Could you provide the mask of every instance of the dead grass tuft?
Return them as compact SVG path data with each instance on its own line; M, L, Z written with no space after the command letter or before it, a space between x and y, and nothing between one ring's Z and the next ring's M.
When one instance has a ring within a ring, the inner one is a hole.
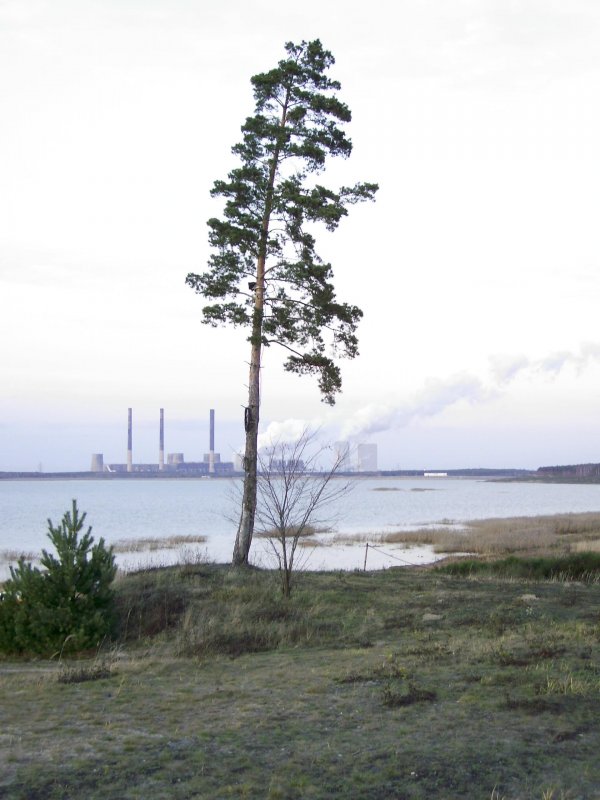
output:
M495 556L515 553L526 554L583 552L587 551L600 552L600 513L589 513L477 520L465 524L464 528L432 528L395 532L374 537L358 537L359 541L368 539L387 544L402 544L406 546L431 545L436 553L469 553L484 556Z
M91 665L85 665L77 667L71 667L63 668L57 678L58 683L67 684L80 683L104 679L112 677L115 673L111 667L104 664L95 664Z
M207 537L199 535L173 535L164 537L146 537L129 540L125 539L118 540L112 545L115 553L144 552L168 549L176 549L184 545L201 544L207 542Z
M7 549L0 551L0 561L13 562L17 562L22 558L26 561L30 562L36 560L40 557L39 553L38 553Z
M325 533L329 529L323 528L319 528L309 525L304 527L304 528L299 535L300 540L312 537L320 533ZM254 536L258 538L269 539L279 539L281 534L276 530L273 529L254 532ZM286 537L291 540L296 534L297 528L291 527L286 533Z

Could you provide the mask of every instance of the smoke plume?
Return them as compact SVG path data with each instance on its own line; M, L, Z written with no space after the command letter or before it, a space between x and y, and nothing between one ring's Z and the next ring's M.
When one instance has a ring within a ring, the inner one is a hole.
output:
M558 351L537 359L532 359L522 355L499 355L489 358L489 376L485 382L476 376L466 373L455 375L445 380L431 379L410 399L396 404L371 404L360 409L343 425L340 434L342 439L356 439L394 428L404 427L415 419L435 416L459 402L479 403L491 400L512 382L521 377L540 375L553 379L566 369L573 369L579 374L594 363L600 362L600 343L587 342L581 345L578 351Z
M311 422L304 420L291 418L283 421L276 421L270 422L265 431L258 436L258 448L269 447L275 444L284 444L297 442L307 428L314 430L321 427L321 420L316 419Z
M416 418L425 418L435 416L447 408L461 401L472 403L484 401L491 393L478 378L469 374L461 373L445 380L429 379L420 391L404 403L383 405L372 404L357 411L343 426L341 432L341 439L353 439L370 435L390 429L404 427Z
M475 375L464 372L442 379L429 379L413 395L402 401L369 404L359 409L339 427L338 432L331 431L331 437L354 441L388 430L406 427L413 420L434 417L458 403L478 404L492 400L517 379L544 376L551 380L568 368L580 373L593 364L600 362L600 343L587 342L581 345L578 351L557 351L536 359L521 355L497 355L490 357L488 373L485 380ZM324 433L329 433L325 429L335 427L332 423L327 424L321 419L307 420L293 419L271 422L259 438L259 447L269 446L275 442L283 443L296 441L305 429L320 429Z

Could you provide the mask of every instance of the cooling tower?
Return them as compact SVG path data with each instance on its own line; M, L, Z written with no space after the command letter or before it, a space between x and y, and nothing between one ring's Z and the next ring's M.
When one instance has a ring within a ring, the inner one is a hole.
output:
M91 468L91 472L97 473L101 473L104 471L103 458L103 454L92 454Z

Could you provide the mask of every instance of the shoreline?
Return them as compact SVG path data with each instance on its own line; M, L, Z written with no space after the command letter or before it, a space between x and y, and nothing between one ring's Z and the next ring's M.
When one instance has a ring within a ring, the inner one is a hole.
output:
M363 571L367 554L367 571L399 567L409 567L424 566L445 558L445 554L434 553L432 545L401 546L379 543L375 534L372 543L358 540L353 544L308 544L298 547L296 554L296 570L310 572L341 571ZM127 573L185 564L230 564L234 543L228 539L177 548L149 549L115 554L119 573ZM274 554L267 541L257 538L250 552L250 564L261 569L276 570L278 565ZM0 583L10 578L9 565L16 565L16 559L0 560ZM39 561L28 553L25 560L39 566Z
M243 478L245 473L237 471L209 474L200 470L181 471L159 470L157 465L156 469L127 472L99 472L70 470L58 472L0 471L0 481L91 480L95 481L132 480L149 480L198 479L210 480L228 478ZM381 470L357 472L353 471L338 471L334 477L358 479L385 478L426 478L433 481L443 478L448 479L459 478L493 480L518 480L522 478L526 480L528 476L535 476L535 471L513 468L474 468L440 469L429 468L414 470ZM314 472L315 475L327 473Z
M450 557L472 556L476 558L501 557L509 555L536 555L570 553L587 551L600 552L600 511L500 518L495 517L450 524L428 525L390 532L350 533L321 532L301 540L296 551L296 570L308 572L337 571L364 571L369 571L400 567L426 566ZM235 536L233 532L228 536L184 537L173 543L173 537L155 537L132 539L130 549L116 548L115 555L119 570L124 573L171 566L178 564L230 564ZM278 569L276 554L268 539L255 535L250 554L251 564L262 569ZM15 565L21 553L17 550L0 550L0 582L10 577L9 565ZM23 555L26 561L37 564L38 552L24 551ZM130 540L120 540L121 547Z
M399 479L425 479L435 484L439 479L452 480L479 480L487 482L556 485L600 485L600 475L584 476L556 475L539 475L535 471L492 469L460 469L440 471L435 475L426 475L427 472L437 473L436 470L384 470L373 472L352 472L336 474L335 478L357 480L394 478ZM72 481L99 482L130 481L215 481L237 479L242 480L245 475L241 472L234 472L209 475L202 472L183 472L179 473L167 472L99 473L80 471L39 473L35 472L0 472L0 482L49 482Z

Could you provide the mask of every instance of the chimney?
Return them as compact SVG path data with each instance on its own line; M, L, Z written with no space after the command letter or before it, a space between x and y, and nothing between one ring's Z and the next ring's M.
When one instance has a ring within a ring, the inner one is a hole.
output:
M210 426L209 449L209 473L214 473L215 471L214 435L215 417L215 413L214 409L210 409Z
M127 472L133 472L132 451L132 408L128 408L128 439L127 462Z
M162 407L160 410L160 419L159 442L159 470L164 471L164 410Z

